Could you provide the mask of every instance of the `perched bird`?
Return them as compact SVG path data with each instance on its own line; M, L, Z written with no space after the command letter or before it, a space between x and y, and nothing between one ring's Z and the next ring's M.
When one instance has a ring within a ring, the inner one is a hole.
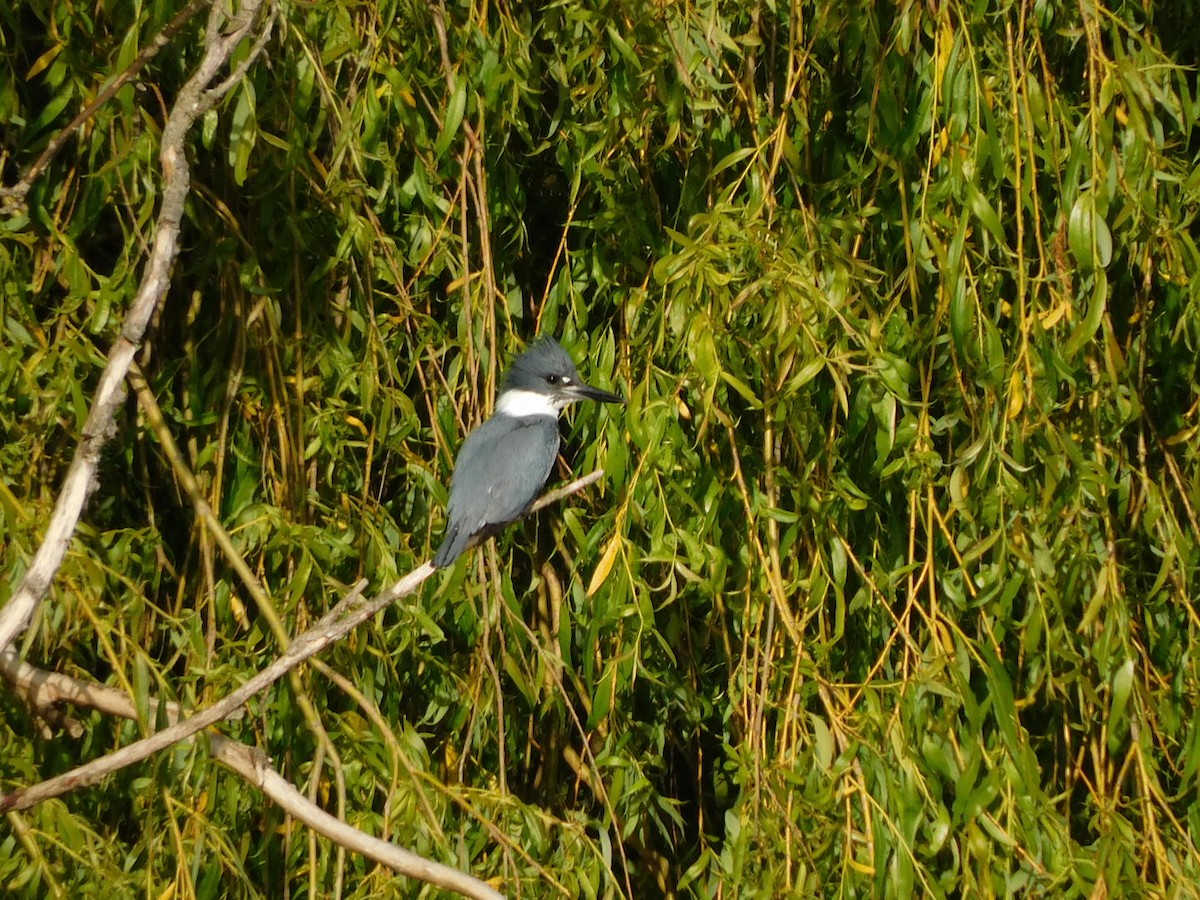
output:
M556 340L544 337L516 358L505 376L493 416L469 434L461 447L451 483L447 512L448 526L443 540L432 561L436 568L451 565L477 535L490 536L525 513L550 475L559 448L558 415L566 406L584 398L606 403L624 403L623 397L583 383L570 356Z

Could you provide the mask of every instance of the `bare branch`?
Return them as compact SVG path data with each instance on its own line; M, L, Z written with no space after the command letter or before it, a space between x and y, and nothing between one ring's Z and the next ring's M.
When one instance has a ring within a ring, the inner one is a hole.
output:
M296 638L289 648L272 663L219 702L189 718L105 756L38 784L0 797L0 813L13 809L25 809L75 789L95 783L110 774L165 749L230 716L251 698L274 683L303 662L339 640L360 624L395 601L414 592L437 570L427 561L374 598L363 601L360 596L366 585L365 581L360 582L313 627ZM553 491L532 506L530 512L578 491L602 477L603 469L597 471Z
M24 808L97 781L111 773L169 747L226 718L256 694L270 685L309 657L340 638L363 619L352 620L348 628L338 629L346 623L342 618L366 585L362 581L311 629L300 636L282 656L222 700L207 709L120 750L30 788L20 790L0 798L0 809ZM434 570L427 565L416 570L386 594L390 600L416 589Z
M306 798L272 766L268 757L260 751L216 733L209 735L209 747L213 758L262 790L268 797L292 816L339 845L376 861L401 874L474 898L494 900L503 896L477 878L367 834L337 819ZM0 674L40 713L59 703L67 702L129 719L136 719L135 704L126 693L114 688L39 669L19 660L13 651L0 652ZM168 701L165 712L169 721L176 722L182 715L179 705ZM158 701L151 697L150 706L153 715L157 715Z
M34 181L79 128L86 122L157 54L209 0L195 0L176 14L173 19L154 36L127 68L100 89L94 99L66 126L52 139L37 159L11 188L0 187L0 215L15 215L23 208L25 199Z
M101 684L82 681L65 675L37 668L19 659L13 650L0 651L0 673L29 705L40 712L63 702L98 710L107 714L137 720L136 708L131 698L123 691ZM166 715L169 721L174 722L183 716L182 709L176 702L168 701L166 705ZM157 718L159 701L152 697L149 701L149 710L152 717Z
M589 486L602 478L604 473L604 469L597 469L587 475L545 493L536 500L520 515L516 521L523 519L560 500ZM496 527L487 527L471 537L463 549L464 553L484 543L500 532L511 526L512 521Z
M550 505L558 502L573 494L578 493L603 478L604 474L604 468L598 468L590 473L564 485L546 492L533 503L525 515L531 515Z
M250 31L265 0L246 0L234 17L226 22L224 0L214 0L210 10L204 55L194 74L181 90L163 129L160 163L163 174L162 199L154 241L142 281L101 377L78 445L41 544L27 572L8 603L0 611L0 651L27 628L61 564L94 483L101 452L115 430L114 418L124 399L124 381L149 322L170 286L170 269L178 253L178 236L191 178L183 143L194 122L219 99L220 94L206 89L227 62L231 53Z
M261 788L266 795L294 817L336 843L376 861L400 873L471 897L497 900L503 896L484 882L451 867L429 860L398 846L366 834L329 814L307 799L272 767L267 757L262 752L214 734L212 741L215 754L221 748L220 761Z

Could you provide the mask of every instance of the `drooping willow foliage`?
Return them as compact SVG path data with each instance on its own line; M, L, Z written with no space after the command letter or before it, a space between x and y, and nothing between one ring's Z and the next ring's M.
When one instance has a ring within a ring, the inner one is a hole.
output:
M207 529L157 427L167 429L236 548L294 636L364 576L378 589L428 557L440 534L452 456L466 430L487 413L506 359L539 332L560 336L590 380L623 391L627 407L576 411L555 480L603 466L602 485L517 526L269 692L223 733L263 749L302 790L358 827L480 876L510 896L994 896L1176 896L1200 880L1200 667L1200 464L1197 21L1184 4L1159 1L965 2L416 3L282 3L269 49L190 139L193 183L172 289L138 360L165 420L158 427L132 392L80 530L20 653L32 664L127 690L144 713L136 724L76 709L77 728L40 720L10 692L0 709L0 792L35 783L151 731L151 696L200 708L229 692L282 650L279 636ZM157 206L161 123L199 54L202 13L87 122L33 184L26 210L0 223L0 603L27 568L73 452L97 377L143 271ZM0 837L0 880L14 896L409 896L421 889L297 827L196 743L8 819ZM0 182L12 184L106 81L128 67L180 5L16 3L0 8Z

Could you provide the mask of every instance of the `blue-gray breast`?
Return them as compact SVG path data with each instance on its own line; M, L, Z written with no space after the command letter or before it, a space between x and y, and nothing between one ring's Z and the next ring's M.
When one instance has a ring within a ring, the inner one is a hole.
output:
M462 445L453 474L447 510L448 525L443 541L432 560L435 567L443 568L454 562L477 536L484 539L520 517L528 509L551 473L559 449L558 413L577 400L588 399L606 403L624 403L621 396L584 384L569 354L552 338L542 338L515 359L505 377L493 416L471 432Z

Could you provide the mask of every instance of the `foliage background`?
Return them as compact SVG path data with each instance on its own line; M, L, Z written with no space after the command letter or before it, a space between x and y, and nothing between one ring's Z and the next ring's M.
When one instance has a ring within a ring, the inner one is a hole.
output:
M453 452L466 429L487 412L505 359L539 331L561 336L592 380L627 393L627 409L577 412L564 455L576 473L605 466L605 485L513 530L262 698L228 734L262 747L301 788L355 825L491 880L510 896L931 895L1181 896L1199 884L1198 454L1197 21L1182 3L705 2L282 4L271 48L192 140L193 188L172 290L140 360L170 431L238 549L295 635L363 575L376 587L428 557L438 537ZM91 390L137 284L157 202L157 144L166 109L198 55L201 15L88 123L34 186L27 213L0 228L1 603L27 566L80 432ZM149 419L132 395L83 526L22 653L32 662L73 675L199 707L224 694L280 651L280 641L204 528ZM421 891L297 828L192 744L98 785L9 818L0 836L0 879L14 896L377 896ZM0 8L0 173L7 185L177 11L176 3L16 3ZM151 727L82 712L82 736L46 731L8 694L0 718L0 785L25 786L127 743Z

